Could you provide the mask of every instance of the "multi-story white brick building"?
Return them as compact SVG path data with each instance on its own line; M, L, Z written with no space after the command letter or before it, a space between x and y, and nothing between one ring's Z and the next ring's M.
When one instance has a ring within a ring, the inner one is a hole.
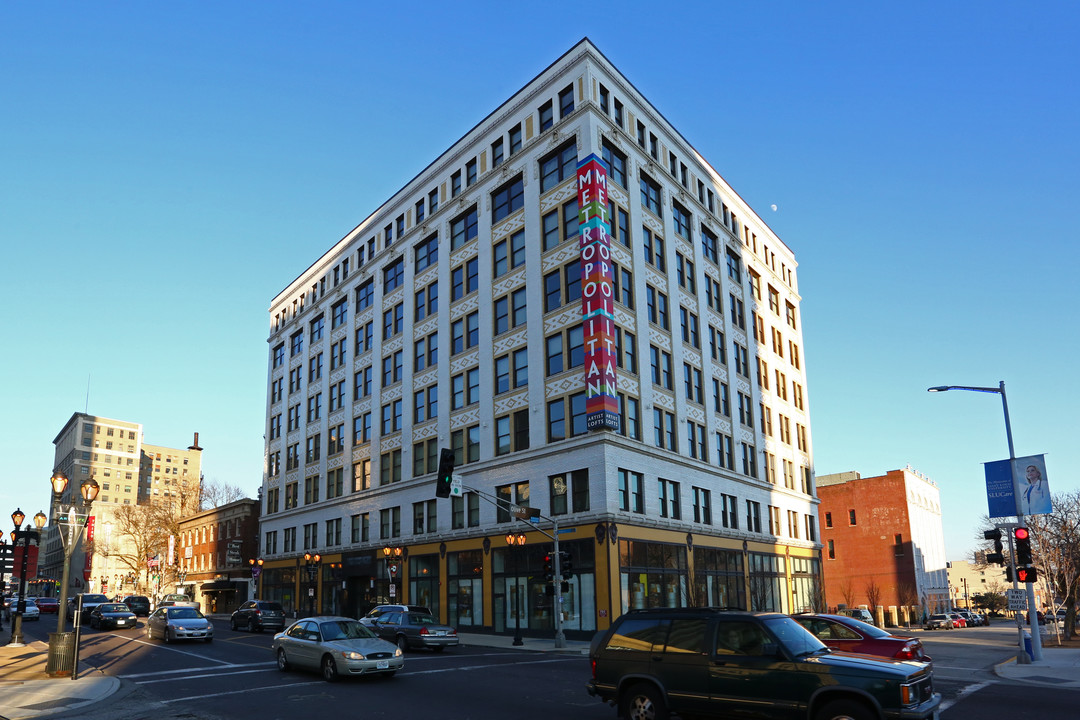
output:
M468 631L511 631L520 597L524 632L549 633L554 622L542 566L553 518L575 567L561 608L565 632L588 635L630 607L707 603L788 610L810 606L819 593L819 549L796 266L792 252L624 76L586 38L467 133L283 289L270 306L262 594L295 608L316 592L319 610L354 614L389 598L430 605L442 619ZM434 483L440 448L453 448L464 494L437 500ZM507 504L537 508L543 517L536 526L512 518ZM309 586L303 553L321 554L320 578ZM509 555L505 534L526 531L526 548ZM385 562L383 547L401 548L403 562ZM602 163L607 186L596 181Z

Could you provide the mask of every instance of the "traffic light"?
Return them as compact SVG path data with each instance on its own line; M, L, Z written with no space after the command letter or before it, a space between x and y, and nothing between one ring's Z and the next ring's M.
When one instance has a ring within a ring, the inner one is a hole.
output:
M1004 565L1005 561L1002 542L1002 534L1000 529L995 528L991 530L984 531L984 539L990 540L994 540L994 552L986 554L985 558L986 564L995 564Z
M1033 564L1030 542L1030 534L1028 529L1024 527L1017 527L1014 531L1016 562L1018 566L1023 565L1025 566Z
M1013 571L1011 566L1007 566L1004 568L1005 576L1007 582L1013 582Z
M1017 580L1021 583L1033 583L1037 581L1037 569L1032 566L1022 566L1017 568Z
M544 563L544 576L546 581L549 582L553 581L554 577L553 561L553 557L551 553L545 554L543 559Z
M440 452L440 457L436 482L436 497L441 498L446 498L451 496L452 475L454 467L454 451L450 449L444 448Z
M573 575L573 569L570 551L560 551L560 567L561 575L563 580L569 580Z

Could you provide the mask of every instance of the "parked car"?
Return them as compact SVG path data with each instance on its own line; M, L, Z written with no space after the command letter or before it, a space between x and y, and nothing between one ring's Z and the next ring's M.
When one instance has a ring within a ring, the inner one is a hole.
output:
M967 625L965 618L961 615L957 613L947 613L953 623L953 626L957 628L965 628Z
M819 720L875 720L882 717L920 720L937 715L942 697L933 691L933 670L929 664L832 651L788 615L726 610L714 608L659 608L629 611L616 619L608 630L596 634L589 649L592 676L586 687L589 694L617 706L620 718L666 718L670 715L752 717L762 720L803 717Z
M81 609L80 624L85 624L89 622L89 615L93 608L100 604L111 602L104 594L84 593L80 593L69 599L69 606L68 611L74 622L74 612L78 607L81 599Z
M41 614L58 614L59 608L59 602L57 598L47 597L40 597L35 599L35 602Z
M389 604L375 606L359 620L362 624L370 626L373 620L386 612L395 611L400 611L419 612L428 614L432 614L429 608L425 606L413 605Z
M137 617L125 603L103 603L95 607L90 613L89 623L92 628L106 629L111 628L122 629L133 628L137 627Z
M25 600L22 616L24 620L40 620L40 611L35 601L35 598L29 598L28 596ZM17 609L18 605L13 605L13 609Z
M927 630L942 629L953 629L954 624L949 614L941 613L929 615L923 627Z
M147 638L161 637L166 643L184 639L200 639L210 643L213 639L213 624L197 608L188 606L160 606L145 620Z
M151 608L151 604L148 597L140 595L128 595L121 600L128 608L133 613L137 616L149 616Z
M393 642L402 650L413 648L428 648L440 653L447 647L458 646L459 638L454 627L440 624L431 614L423 612L406 612L394 610L385 612L374 618L369 627L381 638Z
M200 603L191 599L190 597L184 594L175 593L165 595L160 598L157 604L158 608L165 606L195 607L197 610L201 609Z
M866 608L842 608L837 611L837 615L842 615L856 619L865 623L873 625L874 621L873 615Z
M917 638L895 635L885 630L847 616L825 614L803 613L792 616L795 620L831 649L906 660L915 660L923 662L932 662L931 658L925 654L922 641Z
M267 629L279 632L285 628L285 612L282 606L276 602L261 600L251 600L243 603L232 613L230 621L231 628L235 631L242 627L249 632L260 631Z
M404 655L400 648L376 636L371 629L354 619L334 616L317 616L298 620L286 630L275 635L272 644L278 667L283 672L294 668L318 670L326 681L333 682L343 676L377 674L390 677L404 666Z

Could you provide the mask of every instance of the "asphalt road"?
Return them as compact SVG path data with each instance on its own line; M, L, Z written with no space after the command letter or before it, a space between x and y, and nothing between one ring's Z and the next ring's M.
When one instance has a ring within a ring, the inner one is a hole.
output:
M232 632L225 621L217 621L215 641L169 644L146 638L142 623L135 631L85 631L81 641L80 672L93 668L124 679L124 690L103 704L77 714L81 720L310 720L314 718L423 718L427 720L524 720L557 717L561 720L614 719L614 710L586 694L589 665L585 657L477 647L452 648L440 654L423 651L407 652L405 668L393 678L348 678L330 685L313 673L278 671L270 650L272 634ZM929 633L917 631L934 660L937 690L943 694L943 720L986 718L1073 720L1080 695L1076 690L1011 683L993 674L993 666L1017 654L1015 626L1001 626ZM44 639L55 626L47 621L29 626L29 634Z

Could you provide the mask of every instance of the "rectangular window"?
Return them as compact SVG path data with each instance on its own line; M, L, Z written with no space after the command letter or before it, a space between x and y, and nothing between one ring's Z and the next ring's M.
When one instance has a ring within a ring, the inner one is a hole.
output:
M618 472L618 492L621 511L644 514L645 510L644 503L644 478L643 474L619 468Z
M693 487L693 502L694 522L699 524L712 525L711 510L711 498L709 490L697 487Z
M492 143L491 148L492 168L498 167L504 160L504 143L503 138L500 137Z
M574 90L572 84L562 90L559 95L560 119L565 118L574 111Z
M608 165L608 174L609 178L624 188L628 188L626 171L627 165L627 158L625 154L613 147L606 140L602 142L602 158Z
M500 221L523 207L524 196L523 177L519 176L492 193L492 224Z
M671 518L676 520L681 518L680 498L680 487L678 482L658 478L660 512L661 517Z
M660 197L661 193L659 184L652 180L649 176L642 172L640 175L640 185L641 201L642 205L658 217L662 217L662 213Z
M539 122L539 130L542 132L552 127L554 118L553 111L553 104L551 100L549 100L538 108Z
M571 142L540 160L541 194L555 187L564 181L576 175L577 162L578 158L576 144Z
M390 292L403 284L404 278L404 258L399 258L383 269L384 294Z

